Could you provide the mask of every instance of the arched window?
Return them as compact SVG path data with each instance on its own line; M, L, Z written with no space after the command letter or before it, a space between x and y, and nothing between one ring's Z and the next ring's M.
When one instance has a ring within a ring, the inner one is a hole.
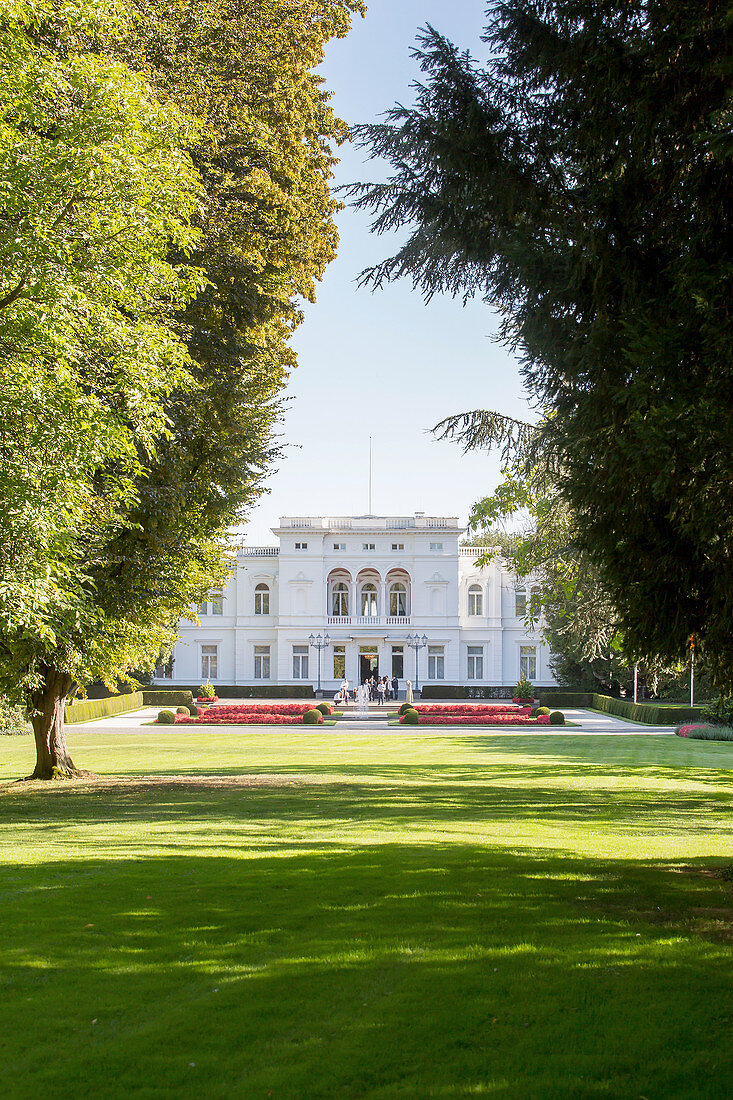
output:
M518 587L515 591L515 615L518 617L523 617L526 615L527 607L527 596L525 587Z
M254 611L255 615L270 615L269 604L269 588L265 583L256 584L254 602Z
M363 584L361 591L361 615L374 617L378 615L377 606L377 590L375 584L370 582Z
M483 592L481 586L477 584L472 584L468 590L468 616L483 616Z
M390 588L390 607L389 614L392 616L407 616L407 590L405 585L401 582L394 582Z
M332 591L332 616L348 616L349 612L349 591L348 586L345 582L341 581L334 584Z

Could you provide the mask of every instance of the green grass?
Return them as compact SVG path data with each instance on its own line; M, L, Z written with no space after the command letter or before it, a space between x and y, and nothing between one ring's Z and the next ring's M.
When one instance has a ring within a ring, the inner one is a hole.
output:
M506 735L409 731L377 733L185 728L113 732L97 727L68 731L75 762L100 774L99 783L0 786L0 1095L11 1100L52 1100L315 1098L659 1098L728 1097L731 1077L731 818L733 745L656 736ZM30 738L1 738L0 782L30 771Z

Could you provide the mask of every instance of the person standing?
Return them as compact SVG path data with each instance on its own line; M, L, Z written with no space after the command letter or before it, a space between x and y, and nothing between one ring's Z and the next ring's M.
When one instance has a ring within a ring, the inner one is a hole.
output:
M392 678L391 684L393 700L394 698L395 702L398 698L398 679L395 674Z
M377 694L378 698L377 701L379 705L384 705L385 699L385 683L383 678L380 678L377 685Z
M349 701L349 681L345 676L341 683L340 688L343 703L348 705Z

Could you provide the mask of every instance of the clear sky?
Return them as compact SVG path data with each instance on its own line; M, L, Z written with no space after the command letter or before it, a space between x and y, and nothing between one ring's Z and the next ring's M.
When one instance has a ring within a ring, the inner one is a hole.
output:
M376 292L356 288L359 271L394 251L394 241L370 234L368 216L348 208L339 215L340 251L319 286L317 303L306 307L306 319L293 340L300 361L287 389L289 403L283 427L286 456L267 481L269 492L253 510L244 534L251 545L275 542L270 530L280 515L359 515L367 512L369 435L373 436L374 513L406 515L418 510L431 514L467 516L473 501L490 492L501 478L497 457L482 454L464 455L458 445L434 440L428 429L448 414L484 407L525 418L532 416L523 391L516 361L493 340L498 325L496 315L482 303L441 297L427 305L406 280ZM366 19L357 18L348 39L331 43L323 69L337 114L350 124L374 120L395 102L412 103L411 83L420 76L417 63L410 55L419 28L429 22L459 45L482 58L486 51L479 38L484 24L484 0L370 0ZM365 161L363 151L344 145L334 184L383 178L385 166Z

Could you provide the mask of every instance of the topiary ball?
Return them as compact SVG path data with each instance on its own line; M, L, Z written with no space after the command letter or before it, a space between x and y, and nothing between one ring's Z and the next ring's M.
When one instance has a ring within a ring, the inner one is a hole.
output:
M415 725L419 724L419 713L413 708L411 707L403 712L403 716L404 724L408 724Z
M194 718L199 718L199 711L195 704L191 704L187 708L190 716Z
M316 705L315 709L319 710L324 717L329 715L333 712L331 708L326 702L321 702Z
M402 715L408 710L414 709L414 705L408 702L404 702L399 709L399 714Z
M303 724L317 724L323 722L323 713L318 709L314 708L306 712L303 716Z
M181 705L176 708L176 714L184 715L189 718L190 712L189 707L184 705Z
M542 706L537 709L537 715L550 715L550 708Z
M553 725L565 725L565 717L563 713L559 711L555 711L553 712L549 712L550 724Z
M173 712L169 710L160 710L157 720L158 724L175 724L175 716Z

